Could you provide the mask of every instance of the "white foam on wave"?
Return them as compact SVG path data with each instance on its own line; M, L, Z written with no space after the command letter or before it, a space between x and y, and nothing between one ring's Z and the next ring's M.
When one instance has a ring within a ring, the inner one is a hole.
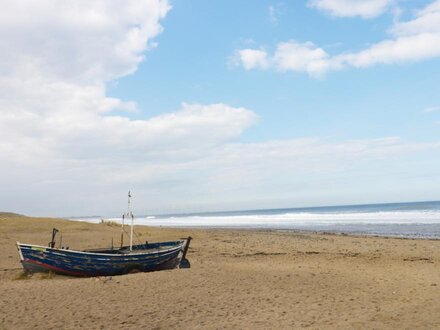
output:
M378 212L359 212L321 213L309 212L277 214L234 215L183 216L165 217L141 217L135 219L135 224L140 225L174 227L254 227L277 228L295 228L319 226L346 225L363 225L370 224L374 225L381 224L391 225L406 224L440 224L440 211L382 211ZM101 219L95 218L80 219L82 221L99 223ZM121 219L116 218L106 219L120 223Z

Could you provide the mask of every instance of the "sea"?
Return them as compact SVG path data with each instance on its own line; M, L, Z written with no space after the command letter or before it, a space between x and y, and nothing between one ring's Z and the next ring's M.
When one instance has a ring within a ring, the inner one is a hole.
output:
M305 231L384 236L415 238L440 239L440 201L431 201L427 202L392 203L382 204L352 205L317 207L272 209L237 211L202 213L136 216L134 221L135 225L142 225L162 227L199 228L226 228ZM121 218L103 218L95 216L91 217L68 218L72 220L96 223L107 221L121 222Z

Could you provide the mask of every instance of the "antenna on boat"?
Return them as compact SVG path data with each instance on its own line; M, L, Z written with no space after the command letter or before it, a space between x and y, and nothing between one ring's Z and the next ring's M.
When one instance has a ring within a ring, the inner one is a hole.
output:
M130 209L131 199L131 193L132 192L128 191L128 200L127 215L131 214L130 213Z

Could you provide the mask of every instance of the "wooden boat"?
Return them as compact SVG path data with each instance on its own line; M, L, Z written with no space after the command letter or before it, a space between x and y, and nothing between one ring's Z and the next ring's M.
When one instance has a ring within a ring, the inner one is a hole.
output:
M126 213L132 217L132 222L130 240L130 246L122 246L124 229L124 220L122 224L121 247L117 248L85 250L81 251L70 250L69 248L55 247L55 236L58 230L54 228L52 235L52 239L48 247L29 244L24 244L17 242L17 245L22 265L25 271L32 272L52 271L57 273L75 276L103 276L120 275L135 272L144 272L175 268L179 266L184 269L190 266L186 256L191 239L191 237L175 241L172 241L132 245L133 223L133 216L130 210ZM129 192L129 210L131 196Z
M78 251L59 248L54 248L28 244L17 243L23 268L28 272L52 271L56 273L77 276L100 276L119 275L139 271L143 272L175 268L184 260L189 244L191 237L183 240L155 243L150 243L132 246L132 251L127 247L115 249L110 249Z

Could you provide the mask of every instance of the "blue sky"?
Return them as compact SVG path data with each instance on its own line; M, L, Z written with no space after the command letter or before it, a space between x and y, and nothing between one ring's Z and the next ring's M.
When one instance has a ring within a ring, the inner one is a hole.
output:
M440 1L356 0L264 1L194 1L133 0L113 1L78 2L71 6L54 1L30 5L29 12L23 11L21 1L6 4L0 26L1 40L0 150L2 154L0 200L0 209L39 215L114 215L124 208L126 190L132 189L138 213L163 213L430 200L439 200L440 128Z
M276 138L291 138L317 135L328 138L337 139L378 137L388 135L405 137L420 140L436 140L438 131L437 116L421 110L440 104L440 91L437 85L440 71L439 58L392 65L380 65L366 69L348 69L317 79L302 73L264 71L250 72L238 67L232 68L228 66L228 60L237 49L258 45L272 50L278 42L294 39L300 42L312 41L317 44L325 46L334 53L363 49L369 45L389 37L388 30L393 26L394 14L390 10L375 18L365 19L356 17L338 18L306 6L306 2L273 2L269 1L253 2L248 1L218 2L194 1L189 2L175 1L172 9L162 24L166 30L156 39L159 46L148 54L136 73L118 80L109 90L110 95L129 100L135 100L143 110L141 116L153 116L161 113L174 111L183 100L190 103L225 103L250 108L260 116L261 122L245 132L242 138L248 141L259 141ZM402 4L402 16L410 16L413 11L425 7L430 1L413 1ZM270 7L275 7L276 22L271 18Z

